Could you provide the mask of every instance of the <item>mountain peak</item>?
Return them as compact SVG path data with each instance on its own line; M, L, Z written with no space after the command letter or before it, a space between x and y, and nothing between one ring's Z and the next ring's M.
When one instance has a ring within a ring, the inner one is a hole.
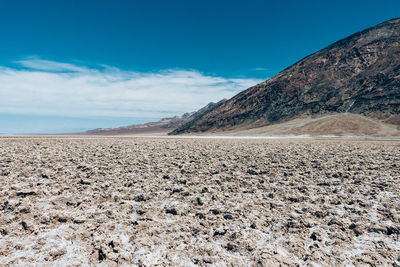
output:
M363 115L377 119L387 119L400 113L400 18L395 18L342 39L317 52L302 59L270 79L252 87L242 92L215 108L175 130L172 134L177 134L195 132L220 131L237 128L254 128L288 120L305 115L318 115L349 112Z

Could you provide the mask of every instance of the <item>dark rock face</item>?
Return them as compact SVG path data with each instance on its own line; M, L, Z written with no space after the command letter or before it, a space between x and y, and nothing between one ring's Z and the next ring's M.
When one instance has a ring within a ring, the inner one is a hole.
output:
M303 59L266 81L244 91L224 103L176 129L172 134L177 134L193 132L218 131L240 127L257 127L294 118L303 115L338 113L347 112L361 114L379 119L386 119L394 115L400 114L400 17L383 23L376 26L354 34L327 47Z

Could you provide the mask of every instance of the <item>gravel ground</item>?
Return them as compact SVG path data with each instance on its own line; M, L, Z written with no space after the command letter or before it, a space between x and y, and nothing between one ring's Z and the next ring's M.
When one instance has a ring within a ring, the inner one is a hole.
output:
M133 265L151 266L180 265L184 266L207 265L221 266L332 265L400 265L400 142L388 141L302 140L168 139L125 138L43 138L0 138L0 265Z

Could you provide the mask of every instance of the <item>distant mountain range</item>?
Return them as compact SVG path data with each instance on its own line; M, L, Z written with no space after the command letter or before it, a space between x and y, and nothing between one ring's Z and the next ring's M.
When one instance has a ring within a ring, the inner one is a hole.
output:
M359 124L372 120L376 123L390 124L392 128L399 130L400 116L400 18L396 18L354 34L331 45L299 61L265 82L256 85L240 93L232 98L185 123L173 131L172 134L191 134L242 131L284 123L299 118L306 118L331 117L335 114L360 114L371 119L365 120L360 116L353 116L352 120L360 119ZM296 128L304 126L307 122L296 124ZM329 124L329 119L323 122ZM332 122L337 121L337 116ZM344 123L341 127L346 127Z
M216 103L211 102L202 108L197 111L186 113L181 116L176 116L162 119L156 122L151 122L143 124L132 125L124 127L114 128L102 128L91 130L81 134L96 135L165 135L181 126L186 123L197 118L210 110L226 101L226 98Z

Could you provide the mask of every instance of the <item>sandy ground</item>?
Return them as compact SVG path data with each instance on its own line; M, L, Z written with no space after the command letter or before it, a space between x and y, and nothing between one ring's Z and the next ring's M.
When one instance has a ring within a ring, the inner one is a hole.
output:
M400 137L400 125L398 121L394 121L398 118L394 116L390 122L397 124L387 123L371 118L357 114L345 113L338 114L334 114L310 117L308 116L295 119L266 126L247 129L237 129L223 132L224 135L245 136L284 136L288 135L293 136L303 135L318 136L358 136L381 137Z
M229 266L326 265L400 265L400 142L331 140L256 140L109 138L0 138L0 265L84 265L194 266L199 265Z

